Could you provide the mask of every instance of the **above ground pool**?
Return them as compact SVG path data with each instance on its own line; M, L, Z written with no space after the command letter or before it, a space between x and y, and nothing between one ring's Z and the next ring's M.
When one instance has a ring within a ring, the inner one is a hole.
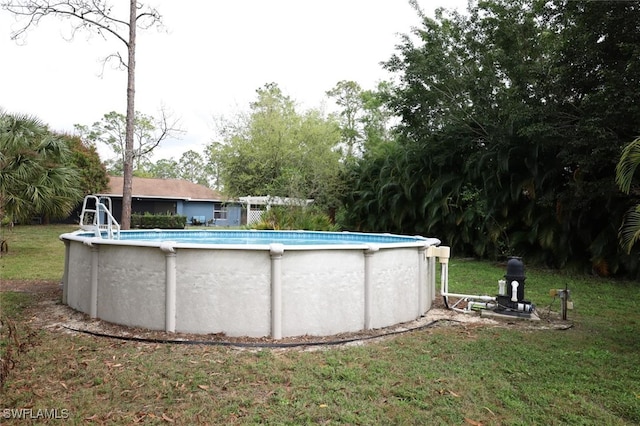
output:
M402 235L342 232L223 230L154 231L121 231L117 240L82 231L60 235L66 247L65 268L63 283L63 302L95 318L121 325L173 332L206 334L217 333L234 336L283 338L302 335L323 336L385 327L416 319L429 310L435 297L435 247L441 243L438 239Z

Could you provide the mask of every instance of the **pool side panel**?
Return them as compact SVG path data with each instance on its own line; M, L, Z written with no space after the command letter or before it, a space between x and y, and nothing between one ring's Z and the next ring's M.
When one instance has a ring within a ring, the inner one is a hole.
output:
M90 309L91 264L91 252L90 248L81 242L71 241L69 248L69 254L70 258L68 268L68 273L66 277L66 281L67 291L66 289L67 304L74 309L83 312L88 313Z
M372 319L372 328L378 328L385 327L402 322L410 321L419 317L419 292L418 281L419 273L417 260L419 255L418 248L405 248L403 249L382 249L373 256L373 260Z
M282 260L282 337L305 335L329 335L363 329L364 313L364 258L362 250L336 250L290 251L285 250Z
M98 317L106 321L137 327L141 327L158 330L164 330L165 296L165 254L157 248L151 247L120 246L112 245L101 245L99 249L98 300Z
M178 249L176 261L177 270L176 321L176 331L191 333L224 333L230 336L244 336L255 337L268 336L270 332L270 257L268 251L244 250Z

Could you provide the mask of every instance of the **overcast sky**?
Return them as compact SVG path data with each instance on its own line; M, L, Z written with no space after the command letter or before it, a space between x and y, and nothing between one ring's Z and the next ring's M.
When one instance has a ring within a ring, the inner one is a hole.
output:
M389 78L379 63L390 58L403 34L421 22L406 0L150 0L163 16L164 32L153 29L138 33L136 81L136 110L154 116L163 104L178 117L187 133L178 140L166 141L156 153L155 159L173 157L177 160L189 148L201 152L215 134L213 116L231 117L240 110L245 111L255 98L255 90L273 81L304 110L323 106L333 108L324 94L342 80L354 80L364 89L373 89L377 82ZM109 111L126 112L126 72L107 65L103 72L102 59L119 49L125 45L111 37L104 39L79 32L71 42L64 39L69 35L70 23L49 16L20 43L10 40L11 29L16 25L12 15L2 9L0 13L0 106L9 112L34 114L54 130L72 132L74 123L90 125ZM418 0L421 6L430 16L437 7L465 9L466 0Z

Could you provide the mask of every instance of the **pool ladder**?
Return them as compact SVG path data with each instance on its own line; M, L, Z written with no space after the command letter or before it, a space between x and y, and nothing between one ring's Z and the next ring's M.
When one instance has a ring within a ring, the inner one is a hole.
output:
M93 195L87 195L84 199L80 219L80 226L82 230L94 232L95 236L99 238L116 239L120 239L120 226L111 213L112 207L111 199L108 197L100 197Z

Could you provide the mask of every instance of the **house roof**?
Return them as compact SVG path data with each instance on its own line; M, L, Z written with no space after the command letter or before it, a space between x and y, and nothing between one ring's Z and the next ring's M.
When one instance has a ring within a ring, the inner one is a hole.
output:
M223 200L223 196L218 192L205 186L193 183L189 181L178 179L164 179L133 177L132 186L132 196L143 198L165 198L191 200L213 200L218 201ZM124 178L119 176L109 176L109 185L105 192L97 195L116 197L122 197L123 191L123 184Z

